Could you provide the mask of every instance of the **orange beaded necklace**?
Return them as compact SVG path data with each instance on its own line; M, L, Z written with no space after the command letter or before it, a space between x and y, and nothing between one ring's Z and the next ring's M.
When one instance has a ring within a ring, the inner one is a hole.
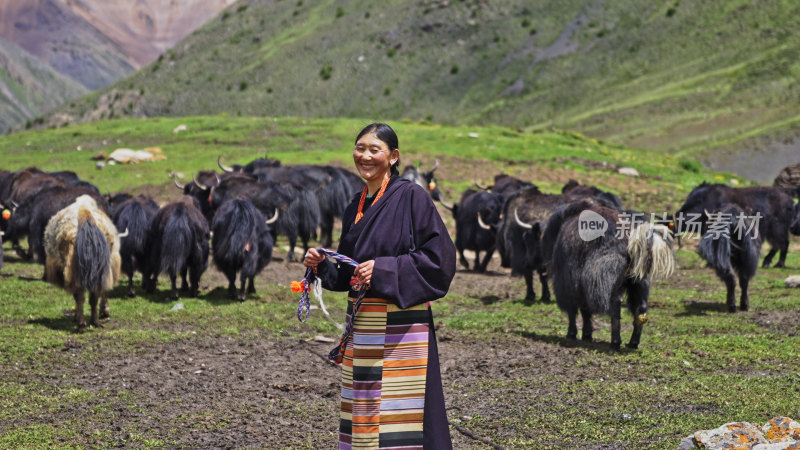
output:
M368 190L368 186L365 186L362 192L359 203L357 212L354 223L358 223L363 216L363 208L367 194ZM385 178L372 204L374 205L381 197L384 193L389 182L392 176Z

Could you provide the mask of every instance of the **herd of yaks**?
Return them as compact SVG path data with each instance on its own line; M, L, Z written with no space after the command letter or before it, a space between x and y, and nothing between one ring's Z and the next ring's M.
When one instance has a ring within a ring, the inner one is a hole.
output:
M84 330L87 324L83 314L84 293L88 290L92 325L100 327L100 319L108 316L107 296L122 272L128 276L129 295L135 295L132 278L136 269L142 273L142 286L147 293L154 292L158 275L165 272L171 280L171 298L178 299L177 277L182 279L181 289L196 297L201 274L206 270L210 250L215 264L229 281L229 296L244 301L246 293L255 292L254 277L270 262L277 234L288 238L290 261L299 238L305 250L318 236L323 247L332 245L334 224L352 198L363 190L364 182L352 172L332 166L303 165L287 166L273 159L257 159L246 165L227 166L217 159L221 172L211 170L198 173L189 184L174 183L184 193L180 199L162 206L142 195L102 195L99 190L70 171L46 172L33 168L0 172L0 232L23 259L34 259L46 266L43 278L64 288L75 297L77 329ZM737 276L741 290L739 309L749 309L747 287L756 270L762 239L773 245L762 265L767 268L777 252L781 252L776 267L784 266L790 233L800 235L800 205L793 204L800 188L783 186L740 188L704 183L693 190L677 213L657 216L624 209L617 195L570 180L558 195L542 193L534 184L503 174L497 175L492 186L466 190L456 205L446 203L434 177L438 162L429 172L408 165L401 176L421 185L455 217L455 242L461 264L470 269L463 250L475 252L474 271L484 272L495 250L499 252L502 266L526 278L526 300L534 301L533 272L539 273L543 302L551 301L547 280L551 277L557 304L569 317L567 338L577 339L577 314L583 316L582 339L592 340L592 314L611 315L612 347L619 349L621 297L625 293L635 329L627 346L637 348L646 318L651 280L668 277L674 270L673 234L695 231L701 239L697 250L726 284L728 310L736 311L735 288ZM22 248L19 241L27 235L28 249Z

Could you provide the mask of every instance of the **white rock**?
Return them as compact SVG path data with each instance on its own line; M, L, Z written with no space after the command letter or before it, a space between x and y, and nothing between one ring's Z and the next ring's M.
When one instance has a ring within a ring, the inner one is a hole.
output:
M181 303L177 303L169 310L174 311L179 310L183 310L185 309L183 304Z
M173 130L173 133L178 133L182 131L186 131L187 130L187 126L184 124L182 124L178 126Z
M618 169L618 173L624 175L629 176L636 177L640 176L637 170L631 167L621 167Z
M474 132L470 132L472 133L468 133L468 136L471 138L478 138L479 136L479 134Z
M800 287L800 275L794 275L787 278L786 278L784 282L786 286L786 287L795 288Z
M95 163L97 169L104 169L106 165L106 163L102 161L99 161Z

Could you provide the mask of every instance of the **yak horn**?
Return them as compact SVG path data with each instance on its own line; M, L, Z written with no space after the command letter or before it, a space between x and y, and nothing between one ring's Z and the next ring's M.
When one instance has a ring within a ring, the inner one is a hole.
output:
M2 231L0 231L0 236L4 236L5 233Z
M221 180L217 174L215 173L216 182L216 186L219 186L221 184Z
M219 155L217 160L218 164L219 167L225 172L231 173L234 172L233 168L229 166L226 166L221 163L221 155Z
M174 182L177 188L184 190L185 188L185 184L183 185L181 185L175 178Z
M481 228L487 230L491 230L491 227L483 222L480 213L478 213L476 214L478 223Z
M451 211L453 210L453 205L451 204L446 203L445 201L440 198L439 201L445 208Z
M711 214L708 210L704 209L704 212L706 216L710 219L711 218Z
M197 187L203 191L205 191L209 189L207 185L206 187L205 185L200 183L196 178L196 176L193 176L193 180Z
M521 227L525 229L529 229L529 230L533 228L533 225L524 222L523 223L519 217L517 212L517 208L515 208L514 211L514 217L517 224Z
M478 188L485 191L489 191L489 187L485 186L481 184L476 181L474 181L474 185Z
M10 202L12 205L14 210L18 208L19 206L19 204L12 200L10 200Z
M433 167L430 172L432 173L433 172L439 167L439 163L438 159L434 161L436 162L435 163Z
M272 218L269 219L265 221L267 225L268 224L271 224L277 221L279 216L279 213L278 208L275 208L275 212Z
M125 232L118 235L120 239L128 236L129 234L129 230L126 226Z

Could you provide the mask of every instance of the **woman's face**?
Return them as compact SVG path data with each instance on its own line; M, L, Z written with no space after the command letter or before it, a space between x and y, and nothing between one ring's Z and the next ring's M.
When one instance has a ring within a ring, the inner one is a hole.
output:
M391 165L397 162L399 158L399 150L395 149L391 150L385 142L381 140L373 133L368 133L361 137L356 143L353 154L355 165L360 176L367 181L375 181L382 182L385 178L389 176Z

